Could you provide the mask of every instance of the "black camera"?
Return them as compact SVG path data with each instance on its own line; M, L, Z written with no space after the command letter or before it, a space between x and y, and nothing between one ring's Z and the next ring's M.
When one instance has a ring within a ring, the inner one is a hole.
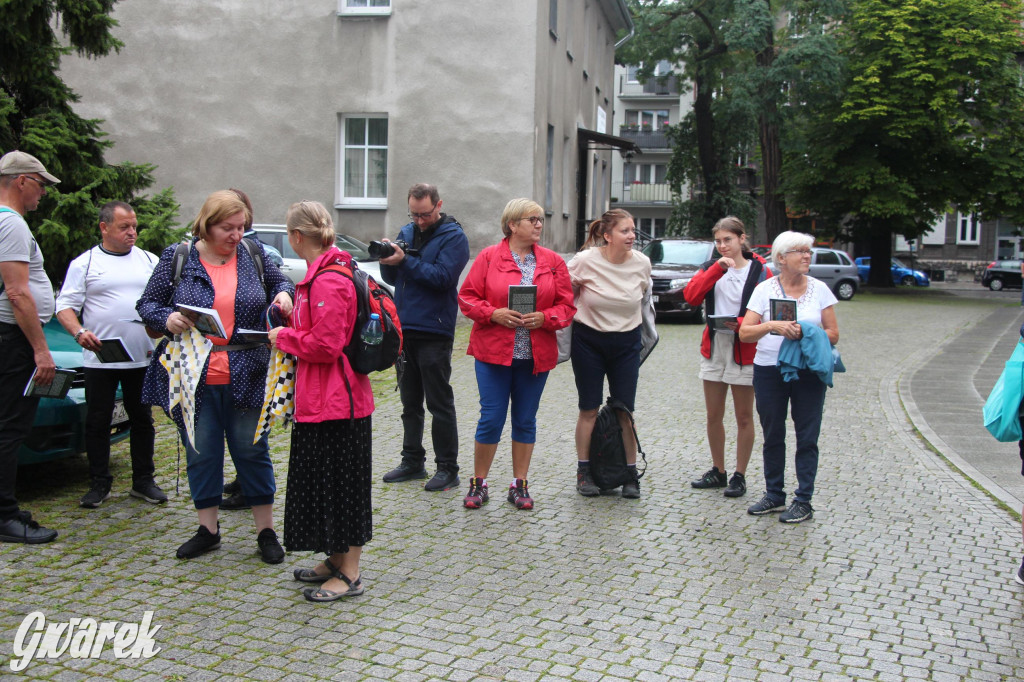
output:
M402 240L396 240L392 242L376 241L371 241L368 248L369 253L372 258L377 260L389 257L395 253L395 246L398 246L405 254L416 255L416 250L410 247L408 243Z

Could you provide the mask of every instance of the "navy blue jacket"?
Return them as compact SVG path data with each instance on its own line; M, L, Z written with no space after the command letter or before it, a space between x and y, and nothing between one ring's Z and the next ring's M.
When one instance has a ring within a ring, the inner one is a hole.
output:
M394 287L396 303L403 331L414 330L438 334L453 338L458 311L458 284L461 273L469 259L469 243L461 226L452 216L444 216L439 226L417 255L408 255L396 266L380 265L382 278ZM400 229L398 239L413 245L416 227L413 222Z
M176 245L171 245L163 251L143 294L136 304L136 310L149 328L166 331L166 319L176 309L169 301L173 292L173 302L209 308L213 306L214 292L212 281L201 262L197 248L191 248L176 290L171 283L172 261ZM294 298L294 286L263 251L264 279L261 285L255 265L243 245L239 244L236 250L238 282L235 303L235 330L231 330L231 345L239 342L234 338L236 329L263 329L266 325L264 317L268 305L279 292L286 291ZM262 345L246 350L228 351L234 407L261 409L264 400L266 376L269 362L269 346ZM159 360L167 341L166 337L157 347L145 377L142 400L144 404L162 406L166 413L169 402L167 374ZM206 381L207 361L196 397L196 416L201 409L203 388ZM176 407L172 417L182 429L180 407Z

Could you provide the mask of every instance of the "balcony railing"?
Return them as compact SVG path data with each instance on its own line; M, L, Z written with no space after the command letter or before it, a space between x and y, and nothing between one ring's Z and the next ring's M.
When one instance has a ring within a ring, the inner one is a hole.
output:
M670 149L670 144L665 132L661 131L641 130L630 128L626 126L621 126L619 136L634 142L643 149Z
M628 81L624 75L620 77L620 96L673 96L677 97L680 93L677 77L673 75L662 79L655 77L641 83Z
M672 196L670 185L666 184L652 184L630 183L623 182L621 186L621 192L619 196L619 203L649 203L666 204L671 202Z

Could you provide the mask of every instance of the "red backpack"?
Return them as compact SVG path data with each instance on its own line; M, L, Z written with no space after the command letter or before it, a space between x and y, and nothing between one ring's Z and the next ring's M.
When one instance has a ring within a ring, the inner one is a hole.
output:
M367 273L352 262L351 266L335 263L323 268L311 279L310 283L325 272L336 272L350 279L355 286L357 306L357 316L350 340L344 349L353 370L362 374L385 370L395 365L401 355L403 339L401 327L395 303L390 294L384 289ZM373 312L379 315L383 336L382 344L377 345L368 345L362 341L361 333Z

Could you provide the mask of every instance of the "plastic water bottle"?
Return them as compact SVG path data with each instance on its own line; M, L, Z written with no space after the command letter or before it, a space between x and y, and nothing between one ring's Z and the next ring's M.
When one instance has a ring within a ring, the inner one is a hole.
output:
M381 344L383 339L383 331L381 326L379 314L372 313L369 320L361 331L361 339L365 344L375 346Z

